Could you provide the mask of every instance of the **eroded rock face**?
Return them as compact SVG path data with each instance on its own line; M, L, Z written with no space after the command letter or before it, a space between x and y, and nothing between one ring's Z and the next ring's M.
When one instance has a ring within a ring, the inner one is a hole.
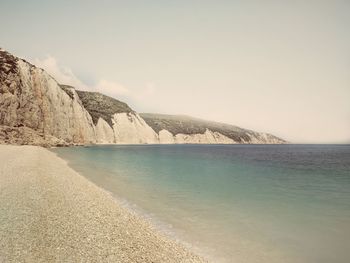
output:
M163 129L159 133L159 143L164 144L219 144L234 144L235 142L230 138L217 132L213 132L208 129L203 133L189 134L184 134L180 133L175 135L168 131Z
M92 117L94 124L97 125L98 120L101 118L105 120L111 127L113 126L112 119L114 114L119 113L128 113L134 111L125 103L113 98L97 92L80 91L76 90L85 108L90 114ZM69 88L69 86L61 85L61 87L65 88Z
M69 144L63 140L50 135L45 135L39 132L27 127L20 127L0 126L0 144L28 145L35 145L47 147L60 146L69 146Z
M170 132L164 129L160 131L159 132L159 142L162 144L173 144L175 143L175 139L174 135Z
M26 127L44 138L54 137L69 144L79 144L96 143L96 138L95 129L90 115L84 108L79 98L74 89L71 89L72 97L67 94L58 84L54 79L43 70L34 66L27 62L11 55L4 50L0 50L1 65L0 80L0 125L12 127Z
M160 142L165 142L164 143L172 141L172 140L169 134L173 135L175 143L205 143L212 144L210 143L227 144L237 143L250 144L264 144L268 143L273 144L287 143L283 140L270 134L262 133L257 132L245 129L232 125L210 121L203 120L183 115L169 115L163 114L141 113L140 115L150 127L159 133Z
M251 137L250 143L255 144L278 144L285 143L285 141L281 142L281 141L282 140L277 137L267 133L259 133L253 132L248 135Z
M159 143L158 135L155 132L137 113L133 112L127 113L120 113L114 114L112 119L115 138L115 142L119 144L154 144Z
M102 144L111 144L115 143L115 139L114 132L112 128L104 119L100 118L99 118L97 122L96 129L96 137L97 143Z
M43 70L34 66L26 61L18 58L0 48L0 143L19 144L30 144L48 146L80 144L92 144L96 143L103 144L146 144L201 143L214 144L249 143L284 143L285 141L270 134L254 132L231 125L207 121L185 116L154 114L144 114L140 115L134 111L125 103L97 92L76 91L73 87L59 84L48 74Z
M217 132L213 132L208 129L202 134L189 134L191 135L185 134L179 134L175 135L175 139L176 143L185 143L206 144L231 144L235 143L233 140Z

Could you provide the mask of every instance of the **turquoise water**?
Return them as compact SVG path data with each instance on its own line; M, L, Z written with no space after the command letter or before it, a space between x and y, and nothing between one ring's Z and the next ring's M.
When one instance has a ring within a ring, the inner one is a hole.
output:
M144 213L164 230L183 241L191 245L201 253L218 262L271 262L346 263L350 262L350 145L178 145L141 145L139 146L103 146L60 148L53 150L60 156L67 160L72 167L98 185L115 194L117 198L127 200L128 205Z

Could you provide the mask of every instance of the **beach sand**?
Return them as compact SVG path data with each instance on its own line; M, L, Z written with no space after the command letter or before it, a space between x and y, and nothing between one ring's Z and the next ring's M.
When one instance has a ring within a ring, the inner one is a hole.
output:
M0 145L0 262L204 262L204 260L194 254L188 249L159 232L148 222L123 206L108 193L95 185L70 168L66 162L44 148L33 146L18 146Z

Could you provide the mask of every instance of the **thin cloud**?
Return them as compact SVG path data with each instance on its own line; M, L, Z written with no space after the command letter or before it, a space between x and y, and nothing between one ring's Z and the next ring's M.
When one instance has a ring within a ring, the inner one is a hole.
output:
M69 67L61 66L55 57L49 55L42 59L34 58L34 64L39 67L43 69L51 75L58 83L63 84L70 85L74 87L79 90L92 91L98 92L114 97L125 97L136 100L140 100L148 96L153 95L155 90L154 83L147 83L144 88L137 91L138 92L133 92L122 84L104 79L99 80L95 85L91 86L87 85L77 77Z
M61 84L70 85L80 90L90 90L88 86L84 84L81 80L76 77L70 68L66 67L63 67L59 65L55 57L49 55L45 57L47 58L41 59L35 59L34 62L35 65L43 69L56 79L57 82Z

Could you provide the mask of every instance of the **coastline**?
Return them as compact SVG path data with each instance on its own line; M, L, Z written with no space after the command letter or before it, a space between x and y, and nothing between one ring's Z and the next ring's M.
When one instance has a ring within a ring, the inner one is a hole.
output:
M36 146L18 146L0 145L0 154L1 158L0 169L0 261L53 262L81 261L88 262L96 261L111 262L207 262L187 248L156 230L151 224L118 202L113 196L85 178L68 166L65 161L49 150Z

